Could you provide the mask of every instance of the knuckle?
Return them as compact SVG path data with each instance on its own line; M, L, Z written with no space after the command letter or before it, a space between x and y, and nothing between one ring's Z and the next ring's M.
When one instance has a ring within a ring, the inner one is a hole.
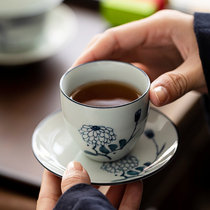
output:
M108 28L110 29L107 29L104 31L105 32L101 34L101 36L103 39L107 39L108 38L109 39L111 39L109 38L114 36L114 32L113 28Z
M167 74L165 80L167 84L168 82L168 85L172 87L171 91L175 92L176 95L180 97L181 96L185 94L188 90L188 82L185 76L181 73L169 73L171 74Z
M185 16L183 15L186 15L178 11L174 10L161 10L154 14L154 16L157 22L158 20L158 24L160 24L165 27L169 27L169 28L173 26L177 26L179 24L180 26L180 20L183 20Z
M105 30L104 35L108 36L112 36L115 30L115 28L109 28Z
M105 31L103 34L104 36L105 37L112 40L117 41L119 41L117 39L120 32L119 27L120 26L116 27L113 27L106 30Z
M83 180L83 176L82 176L79 174L72 174L74 175L70 174L72 175L65 177L64 181L63 179L61 183L61 188L65 188L65 189L70 187L82 181L80 180Z
M164 9L166 10L160 10L155 13L156 15L162 18L166 18L167 19L178 15L182 14L182 13L176 10Z
M56 193L52 192L48 192L48 195L46 195L42 193L39 194L37 201L37 209L44 209L45 205L48 203L56 203L58 200L61 194L57 192Z
M119 43L121 43L119 39L117 27L112 27L114 28L110 28L105 31L102 35L102 39L103 39L105 44L106 42L108 46L108 42L110 46L112 46L113 52L115 52L122 48L121 44Z

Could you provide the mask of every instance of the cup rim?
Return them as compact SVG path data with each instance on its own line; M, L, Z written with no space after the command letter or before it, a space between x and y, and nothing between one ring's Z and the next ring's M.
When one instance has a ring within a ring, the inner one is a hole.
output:
M59 84L61 93L69 100L81 106L88 107L88 108L101 109L110 109L122 107L127 106L134 103L138 101L144 97L146 96L150 89L150 84L151 86L150 80L148 76L143 70L138 67L137 67L130 63L120 61L108 60L96 60L98 61L93 61L84 63L74 67L63 74L63 75L60 80L60 82ZM128 103L120 105L114 106L103 106L105 107L95 106L89 105L78 102L72 99L67 95L63 89L62 85L63 81L67 74L71 73L70 72L83 65L85 65L89 63L93 63L96 62L112 62L123 63L129 65L130 65L135 68L141 71L145 76L147 80L147 88L146 90L141 96L134 100Z

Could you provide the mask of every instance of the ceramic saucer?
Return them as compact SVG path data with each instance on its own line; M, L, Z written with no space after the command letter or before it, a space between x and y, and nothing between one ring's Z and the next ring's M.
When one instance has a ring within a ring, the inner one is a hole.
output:
M42 165L50 171L59 176L62 176L66 168L67 164L71 161L79 161L87 171L90 176L92 184L99 185L112 185L125 183L145 178L157 172L169 163L169 162L176 152L178 147L178 134L175 125L162 113L152 108L150 111L148 119L144 133L131 153L122 159L114 162L97 162L87 158L70 137L65 127L61 111L54 112L43 120L37 127L34 132L32 139L32 148L36 158Z
M77 21L75 13L67 6L64 4L62 4L57 7L49 12L46 18L44 33L43 37L39 44L34 48L30 50L22 52L16 53L4 53L0 52L0 65L20 65L40 61L52 56L68 43L73 40L77 32Z

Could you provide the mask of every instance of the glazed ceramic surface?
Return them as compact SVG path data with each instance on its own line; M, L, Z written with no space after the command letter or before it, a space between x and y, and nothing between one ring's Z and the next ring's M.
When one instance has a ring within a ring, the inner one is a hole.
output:
M62 0L17 0L19 1L13 0L0 0L0 52L8 53L15 52L20 52L25 51L35 46L42 38L44 26L45 21L47 12L60 4Z
M76 35L78 26L77 25L77 19L75 14L69 7L64 4L61 4L56 8L47 13L45 19L41 38L36 44L36 45L31 48L21 52L0 52L0 65L17 65L40 61L47 58L51 56L57 52L63 47L64 47L66 43L70 43Z
M99 185L110 185L126 183L145 178L157 172L168 164L177 151L179 139L176 127L167 117L155 109L151 109L149 115L145 129L143 134L134 148L126 157L114 162L96 162L86 157L71 138L68 133L64 124L62 113L60 110L51 114L40 123L35 130L32 139L32 146L34 154L38 161L46 168L50 171L59 176L62 177L67 165L71 161L79 161L88 172L90 176L92 184Z
M59 5L63 0L0 0L0 18L5 19L17 18L36 15L43 13L52 9Z
M140 69L128 63L116 61L110 61L96 61L83 64L72 69L63 75L60 82L61 98L61 105L65 123L71 137L77 143L80 148L88 157L97 161L114 161L120 159L130 152L143 132L148 115L149 105L149 94L150 82L148 76ZM75 89L82 85L92 82L105 80L114 80L126 83L132 85L143 94L135 100L125 104L116 106L99 107L86 105L73 100L69 96Z

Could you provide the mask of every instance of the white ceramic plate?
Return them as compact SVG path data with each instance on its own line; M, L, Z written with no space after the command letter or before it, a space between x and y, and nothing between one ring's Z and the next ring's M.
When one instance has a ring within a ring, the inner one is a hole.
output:
M68 43L72 41L75 36L77 32L77 19L75 14L69 7L64 4L61 4L56 8L52 10L47 14L44 32L43 38L38 45L30 50L24 52L18 53L4 53L0 52L0 65L20 65L40 61L52 56Z
M144 133L135 147L127 157L117 161L109 163L96 162L86 157L70 137L65 127L62 114L60 110L51 114L40 123L35 130L32 139L32 148L36 158L48 170L61 177L66 169L67 164L71 161L79 161L87 171L89 174L91 179L91 183L97 185L109 185L120 184L134 181L145 178L157 172L169 163L169 162L176 152L178 147L178 134L175 125L164 115L158 111L152 108L149 115L147 124Z

